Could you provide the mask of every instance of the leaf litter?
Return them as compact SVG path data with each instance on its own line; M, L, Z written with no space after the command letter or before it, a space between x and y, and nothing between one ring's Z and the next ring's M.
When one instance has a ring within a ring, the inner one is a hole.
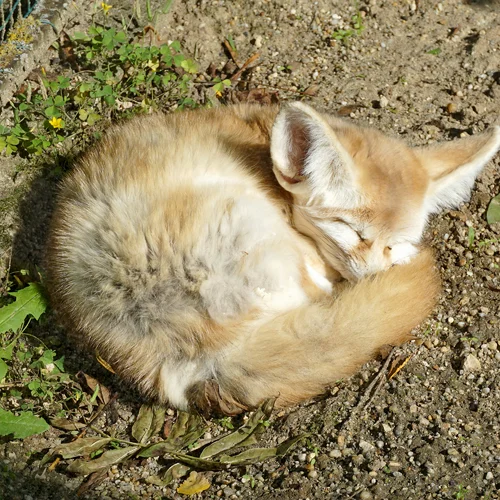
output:
M224 470L232 467L250 465L287 454L306 434L297 436L283 442L274 448L248 448L258 442L258 438L269 424L268 422L274 407L275 399L269 399L251 414L245 423L234 431L214 439L200 441L200 437L208 431L208 425L203 417L178 410L177 418L166 439L154 443L162 429L165 419L165 408L154 405L143 405L132 428L132 435L137 444L111 436L93 437L81 437L71 442L59 445L50 452L50 457L58 455L65 460L76 458L67 468L68 472L85 476L105 470L132 457L139 458L162 457L171 463L161 477L149 477L147 483L164 486L184 477L190 472L189 478L178 487L178 494L193 495L209 488L210 482L200 471L211 471ZM93 486L90 479L88 488ZM108 449L112 445L116 449Z

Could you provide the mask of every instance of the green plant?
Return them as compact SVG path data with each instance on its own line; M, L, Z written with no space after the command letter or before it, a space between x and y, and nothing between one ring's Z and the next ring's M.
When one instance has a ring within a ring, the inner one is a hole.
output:
M140 43L131 41L133 34L110 27L94 25L85 33L76 33L71 41L72 56L84 71L73 77L60 75L52 79L45 75L38 87L28 86L25 92L18 94L11 104L13 113L12 124L8 126L0 126L0 151L8 155L18 154L24 157L40 155L64 142L66 138L86 139L88 127L92 127L102 118L111 119L120 116L149 111L167 102L181 108L194 106L195 102L188 96L193 76L197 71L196 63L182 54L179 41L157 47L145 42Z
M22 342L20 338L27 325L26 319L32 317L38 320L45 311L46 304L42 288L39 283L32 283L16 292L10 291L12 284L9 280L5 287L8 291L8 296L16 299L0 308L0 390L4 388L12 388L10 395L14 401L21 400L21 393L15 389L18 385L12 382L2 383L19 374L19 365L16 361L26 360L26 350L20 349ZM11 435L15 438L23 438L33 434L43 432L49 428L48 424L42 419L32 413L33 405L22 403L15 403L21 410L14 412L0 408L0 436ZM62 360L55 361L53 354L46 357L46 351L39 358L30 365L35 370L47 369L49 362L54 362L53 367L59 371L55 363L62 367ZM23 372L19 386L23 387L27 385L30 391L44 391L40 385L36 388L33 384L38 381L28 379L29 375Z
M213 89L215 91L216 95L220 95L226 88L230 88L232 84L231 80L230 79L226 79L222 80L221 79L220 77L216 77L213 81L214 84Z
M340 42L345 43L350 39L354 37L359 36L364 31L363 18L359 9L358 12L352 16L351 20L352 28L344 30L344 29L335 30L330 36L333 39Z
M461 484L458 487L458 489L455 495L455 498L458 500L464 500L466 497L468 493L468 489Z
M441 49L439 48L435 48L430 50L426 53L428 54L437 56L438 55L441 53Z
M473 227L471 225L468 230L468 244L469 248L472 248L474 243L475 235L475 231Z
M216 420L217 423L224 428L231 430L235 429L234 428L234 425L231 417L223 417Z
M162 477L151 478L150 483L165 486L175 480L187 475L191 470L224 470L229 468L248 465L275 457L281 457L308 435L300 435L283 442L275 448L247 448L256 442L256 436L262 432L261 421L269 419L275 400L268 400L248 418L246 423L233 432L227 433L207 443L197 444L198 439L207 431L206 422L198 415L179 411L176 421L166 439L153 443L149 442L162 428L165 417L165 408L143 405L132 428L132 436L135 442L124 440L107 434L92 427L101 437L80 437L69 443L61 444L47 454L41 463L46 463L54 457L59 456L66 460L74 459L66 469L74 474L86 475L100 470L104 470L131 457L144 458L160 456L169 457L174 463L164 473ZM252 488L255 483L248 475ZM80 457L91 457L91 461ZM202 449L194 454L190 452Z

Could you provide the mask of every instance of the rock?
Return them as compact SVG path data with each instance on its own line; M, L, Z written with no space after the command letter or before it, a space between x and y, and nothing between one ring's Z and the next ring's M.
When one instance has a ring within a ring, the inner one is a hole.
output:
M380 108L384 108L388 106L389 102L386 96L380 96L379 104Z
M448 113L451 114L455 113L457 110L457 106L453 103L448 103L447 107L446 108Z
M366 441L362 440L359 442L359 446L363 453L366 454L367 454L373 451L375 448L372 444Z
M477 357L472 354L469 354L465 359L463 365L464 372L465 371L470 371L468 372L476 371L480 371L481 369L481 364Z
M254 38L253 43L257 49L262 47L262 38L264 38L260 35L258 35Z
M341 450L335 449L329 452L329 456L332 458L341 458L342 456Z

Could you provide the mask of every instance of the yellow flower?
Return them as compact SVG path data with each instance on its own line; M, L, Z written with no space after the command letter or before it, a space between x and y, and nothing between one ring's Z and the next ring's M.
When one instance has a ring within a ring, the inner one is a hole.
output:
M150 68L153 72L156 72L159 66L159 63L151 60L150 60L146 62L146 66Z
M104 3L106 2L101 2L101 7L106 15L108 14L108 12L112 7L112 5L108 4Z
M63 128L64 125L62 120L63 119L54 117L49 120L49 124L55 129L59 129Z

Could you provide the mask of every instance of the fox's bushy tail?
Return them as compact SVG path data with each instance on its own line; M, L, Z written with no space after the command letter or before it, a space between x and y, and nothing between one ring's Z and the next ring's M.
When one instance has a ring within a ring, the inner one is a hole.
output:
M438 274L434 267L434 260L430 251L424 250L407 265L395 266L387 271L366 279L348 287L335 298L322 300L285 313L251 332L227 352L217 369L216 379L222 395L247 407L254 406L267 397L278 397L277 404L282 405L292 404L323 392L327 385L352 374L375 355L383 345L397 345L411 338L410 331L425 319L435 305L440 288Z

